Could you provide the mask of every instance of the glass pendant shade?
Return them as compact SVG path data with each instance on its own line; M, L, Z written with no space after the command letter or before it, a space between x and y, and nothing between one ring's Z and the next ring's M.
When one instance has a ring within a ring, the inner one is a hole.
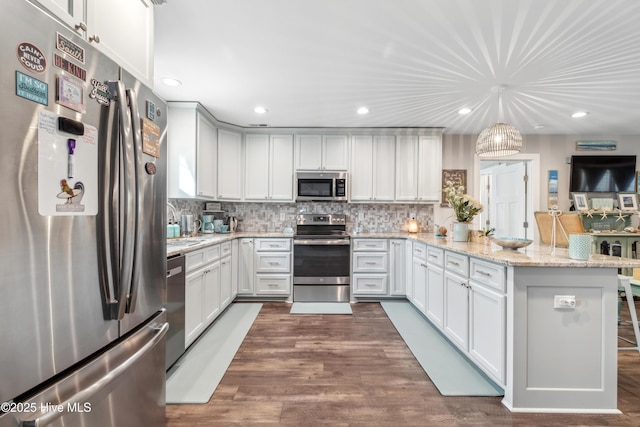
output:
M480 157L501 157L515 154L520 152L522 148L522 137L519 131L513 126L503 123L497 123L492 126L482 131L478 137L476 144L476 154Z

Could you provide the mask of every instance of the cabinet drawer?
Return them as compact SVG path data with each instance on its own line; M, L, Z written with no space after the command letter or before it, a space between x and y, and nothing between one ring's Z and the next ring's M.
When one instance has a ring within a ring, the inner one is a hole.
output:
M187 273L193 271L207 263L205 259L205 249L189 252L185 254L185 272Z
M455 272L461 275L466 277L469 273L469 257L465 255L459 254L454 252L446 251L444 256L445 258L445 268L449 271Z
M387 251L387 239L354 239L352 242L352 247L354 251Z
M220 244L221 257L223 257L230 256L232 252L232 242L230 241L228 242L227 242Z
M444 250L442 249L430 246L426 246L426 261L430 264L439 266L443 266L444 254Z
M291 276L288 275L265 274L267 275L256 275L256 295L289 295L291 287Z
M387 272L387 252L379 253L353 252L353 272Z
M413 246L413 257L421 260L426 262L427 260L427 248L425 244L418 243L414 243Z
M291 251L291 239L255 239L255 251Z
M383 295L387 294L387 290L388 274L374 274L370 275L364 274L354 274L353 277L354 282L353 289L354 294L368 294Z
M290 273L291 257L291 253L256 253L255 262L256 273Z
M219 244L204 249L205 255L205 262L208 263L212 262L220 258L220 251L221 249Z
M470 273L469 275L470 279L496 289L503 292L506 292L506 267L501 265L481 260L475 258L471 258L470 267Z

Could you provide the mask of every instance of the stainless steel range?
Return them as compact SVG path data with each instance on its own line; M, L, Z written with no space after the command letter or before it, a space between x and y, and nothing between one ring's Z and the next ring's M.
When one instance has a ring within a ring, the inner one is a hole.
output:
M293 301L320 302L336 302L349 301L350 291L350 238L346 231L346 216L342 214L302 214L297 216L297 226L294 238L294 271L293 275L294 293Z

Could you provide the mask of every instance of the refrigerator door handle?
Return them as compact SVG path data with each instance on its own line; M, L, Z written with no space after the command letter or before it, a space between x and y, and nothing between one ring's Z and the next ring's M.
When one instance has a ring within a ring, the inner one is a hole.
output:
M126 313L134 313L136 305L141 266L141 246L139 236L139 232L142 228L140 223L141 219L142 191L141 192L142 183L140 182L142 171L141 172L142 158L142 133L136 93L133 89L127 89L126 92L131 120L131 124L133 147L131 154L134 162L134 184L133 188L134 198L134 219L136 232L132 233L133 243L133 264L132 279L130 283L126 305Z
M169 328L169 323L167 322L159 326L153 328L156 332L152 338L144 345L121 364L89 386L59 404L62 408L76 407L80 407L91 399L94 395L114 381L148 353L164 338ZM65 411L45 411L47 412L31 414L28 418L22 418L20 422L20 427L43 427L50 424L65 413Z
M134 237L137 233L134 190L136 180L135 173L135 163L133 157L132 125L127 102L127 96L123 81L109 81L108 86L117 102L120 121L121 164L122 188L120 199L119 224L120 231L119 235L120 241L120 272L118 280L118 297L117 320L123 319L125 313L128 293L132 279L134 256ZM115 199L112 203L118 203Z

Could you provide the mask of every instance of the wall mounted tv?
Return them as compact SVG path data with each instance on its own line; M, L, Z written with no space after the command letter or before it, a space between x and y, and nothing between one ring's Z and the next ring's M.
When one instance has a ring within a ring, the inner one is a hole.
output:
M570 192L606 192L610 193L625 192L635 192L636 155L618 156L595 156L572 156L571 162L570 185Z

